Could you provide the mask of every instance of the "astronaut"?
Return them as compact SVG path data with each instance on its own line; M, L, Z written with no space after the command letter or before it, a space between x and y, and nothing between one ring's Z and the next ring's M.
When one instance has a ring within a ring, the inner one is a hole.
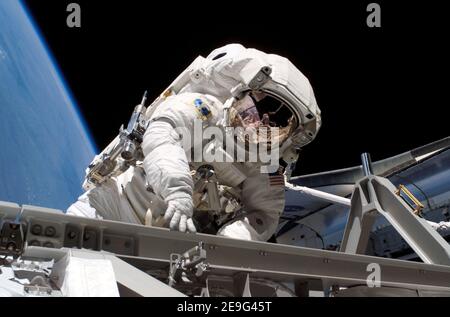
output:
M246 48L239 44L230 44L215 50L206 58L198 57L145 112L148 122L141 146L143 157L121 174L106 178L83 194L68 210L68 214L155 226L168 226L173 230L184 232L205 232L238 239L266 241L275 233L285 202L285 177L289 177L298 158L299 150L314 139L321 126L321 115L310 82L289 60L280 56ZM258 157L254 160L249 160L251 149L265 149L270 155L277 153L276 160L264 161ZM222 133L204 135L210 127ZM232 147L226 141L232 140L238 145ZM237 152L245 154L238 159ZM204 134L200 138L196 131Z

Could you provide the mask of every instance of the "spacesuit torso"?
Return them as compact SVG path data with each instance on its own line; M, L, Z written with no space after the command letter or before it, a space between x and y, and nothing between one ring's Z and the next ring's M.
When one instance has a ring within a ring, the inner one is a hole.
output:
M284 208L284 175L261 173L260 163L238 162L207 162L203 160L195 159L192 149L199 140L197 135L192 135L192 148L184 148L175 128L183 128L193 133L195 120L202 123L202 128L214 126L223 128L222 122L223 104L214 97L196 93L185 93L169 98L156 109L150 119L150 123L143 140L142 147L145 157L144 162L139 162L120 175L85 193L79 200L89 203L92 209L76 208L76 203L67 211L72 214L149 225L164 225L161 217L167 207L167 201L180 196L193 199L194 215L200 231L208 232L250 240L268 240L275 231L279 218ZM224 151L223 147L216 142L210 142L207 147L202 139L202 146L208 151ZM203 167L215 174L210 178L199 175ZM199 110L198 102L203 106Z

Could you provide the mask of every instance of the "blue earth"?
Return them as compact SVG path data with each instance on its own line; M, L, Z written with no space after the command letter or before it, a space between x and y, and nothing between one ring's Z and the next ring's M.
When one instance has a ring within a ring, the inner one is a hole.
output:
M24 204L28 204L65 210L82 192L81 186L86 168L96 152L96 148L77 107L56 64L25 5L18 0L0 0L0 200Z

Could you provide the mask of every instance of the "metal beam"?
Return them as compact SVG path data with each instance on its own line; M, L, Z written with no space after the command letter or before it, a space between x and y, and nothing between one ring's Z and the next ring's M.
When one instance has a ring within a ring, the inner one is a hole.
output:
M28 224L26 241L34 240L42 244L51 241L56 246L60 245L75 248L85 248L90 245L94 250L111 252L140 269L160 269L167 270L171 254L181 254L203 242L207 253L207 261L213 274L232 275L238 273L249 273L251 277L269 278L281 282L292 282L298 280L307 280L314 284L318 282L341 286L366 285L368 264L379 263L381 270L381 285L421 290L450 291L450 267L361 255L347 254L338 252L259 242L238 240L211 235L174 232L167 229L77 217L48 212L25 205L21 220ZM34 235L31 231L36 224L43 226L55 226L57 236ZM4 216L14 218L21 209L16 205L0 204L0 217ZM85 239L88 232L90 233L89 239Z
M341 246L342 251L348 253L353 253L364 254L367 246L368 236L371 231L376 217L378 213L385 217L409 245L425 263L445 265L450 266L450 245L428 224L426 220L419 217L414 214L412 209L400 196L396 194L396 188L390 181L384 178L376 176L368 176L357 183L352 198L351 207Z

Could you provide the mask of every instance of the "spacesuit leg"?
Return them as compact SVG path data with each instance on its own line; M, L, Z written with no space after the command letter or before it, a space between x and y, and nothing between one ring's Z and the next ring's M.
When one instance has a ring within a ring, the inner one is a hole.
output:
M144 219L140 220L130 205L120 186L116 181L109 179L100 186L88 191L79 197L78 201L68 208L67 214L77 216L101 219L133 223L142 224Z
M82 217L93 218L104 219L97 213L96 209L91 206L89 202L88 192L85 192L84 194L79 197L77 201L70 206L67 210L66 214L76 216Z

